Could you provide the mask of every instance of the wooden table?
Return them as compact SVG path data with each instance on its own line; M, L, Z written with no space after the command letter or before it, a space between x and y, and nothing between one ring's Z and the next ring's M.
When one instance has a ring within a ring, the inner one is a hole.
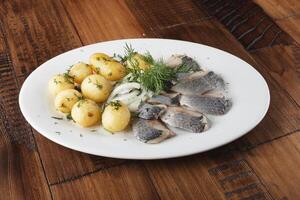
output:
M0 0L0 7L0 195L0 199L153 199L300 199L300 18L300 4L298 0L157 0ZM27 124L21 114L18 105L18 93L24 79L39 65L52 57L71 49L92 43L122 38L134 38L137 37L148 37L171 38L192 41L216 47L229 52L245 60L257 69L267 81L271 92L271 104L268 113L262 122L252 131L242 138L223 147L204 153L182 158L150 161L119 160L93 156L77 152L58 145L44 138Z

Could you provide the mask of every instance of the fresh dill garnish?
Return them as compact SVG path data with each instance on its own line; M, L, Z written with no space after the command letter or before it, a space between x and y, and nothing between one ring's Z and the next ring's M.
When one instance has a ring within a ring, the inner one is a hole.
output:
M51 118L58 120L64 120L62 119L64 118L60 117L51 116Z
M77 107L80 108L81 104L85 102L84 101L86 100L82 99L78 101Z
M114 100L116 101L112 101L108 104L111 106L116 110L117 110L122 106L119 100Z
M94 130L90 130L90 132L96 132L98 130L92 129Z

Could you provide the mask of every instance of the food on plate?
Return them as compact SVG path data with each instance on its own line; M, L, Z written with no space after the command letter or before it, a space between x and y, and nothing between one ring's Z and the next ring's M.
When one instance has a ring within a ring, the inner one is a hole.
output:
M206 92L216 89L223 89L224 87L224 80L218 75L211 71L199 71L182 79L176 84L171 88L171 90L178 93L191 95L192 94L198 94L200 95Z
M59 111L63 113L70 113L72 108L74 104L82 98L82 97L81 93L74 89L67 89L58 93L55 98L55 108Z
M161 122L157 120L147 120L139 118L138 118L134 120L133 125L133 132L136 138L142 142L152 144L159 143L164 140L173 136L175 136L175 133L174 133L170 130Z
M207 118L202 114L201 113L185 109L181 107L168 107L168 108L165 113L162 114L160 118L163 122L169 125L174 127L179 128L190 131L195 133L199 133L204 131L208 129L209 126Z
M178 93L164 93L162 94L153 96L153 97L147 100L148 103L157 104L162 104L170 106L173 105L179 105L180 94Z
M135 66L133 65L137 65L140 69L145 70L149 68L150 66L150 64L148 62L146 57L138 53L135 53L126 61L127 67L132 68Z
M75 83L80 84L85 78L93 73L93 71L91 65L87 64L83 62L79 62L79 63L73 65L69 70L69 75L74 78Z
M96 74L94 74L86 77L83 81L81 85L81 89L83 96L96 102L96 103L100 103L104 102L108 98L110 94L112 89L112 85L110 82L100 75Z
M226 113L229 109L231 105L231 101L223 96L207 95L191 95L185 96L187 95L182 95L180 99L180 103L182 106L186 106L191 108L196 111L207 114L216 115L222 115Z
M126 74L126 69L123 65L107 55L102 53L95 53L97 54L93 54L90 58L90 61L92 64L96 72L99 73L108 80L112 81L116 81L122 79Z
M134 50L131 46L126 44L124 55L116 55L110 56L104 53L95 53L89 57L89 63L80 62L72 66L66 74L54 76L49 82L49 89L52 94L57 95L54 103L57 110L63 113L71 113L70 118L82 127L87 127L102 123L103 128L111 132L119 132L131 127L134 135L138 140L147 143L158 143L176 135L170 129L175 128L194 133L204 132L213 125L209 118L213 115L225 115L230 109L233 103L227 96L225 82L221 76L212 71L204 70L195 59L183 54L174 54L166 62L163 58L157 59L153 58L150 52L142 53ZM100 108L104 108L103 113Z
M59 74L54 76L49 80L48 84L48 88L51 94L55 96L56 95L61 91L68 89L73 89L75 87L73 78L66 73L64 74Z
M150 119L158 119L161 114L164 113L167 108L167 106L165 105L153 105L146 103L139 108L138 113L138 117L140 118L149 120Z
M111 101L105 108L103 112L102 119L102 124L105 129L112 132L118 132L123 130L128 126L130 119L130 117L131 115L129 110L125 104L118 100L114 100L116 101Z
M71 112L71 116L74 121L79 125L83 127L89 127L94 125L100 122L101 116L101 110L99 106L93 101L88 99L79 100L79 101L73 105Z

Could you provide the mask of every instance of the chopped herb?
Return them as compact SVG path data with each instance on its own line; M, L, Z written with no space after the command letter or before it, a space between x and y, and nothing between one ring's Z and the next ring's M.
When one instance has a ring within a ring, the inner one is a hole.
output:
M82 133L81 135L80 133L80 137L83 137Z
M127 139L123 139L123 141L127 141Z
M100 61L101 58L100 57L96 57L96 60Z
M116 101L112 101L108 104L111 106L116 110L117 110L122 106L119 100L114 100Z
M67 99L66 97L67 101L71 101L71 98L67 97Z
M85 100L83 99L84 100L79 100L77 106L79 109L81 105L83 103L84 103Z
M69 120L73 120L73 119L70 113L65 117Z
M80 95L77 95L74 91L74 95L77 97L78 101L83 100L84 100L84 97Z
M96 83L94 83L98 89L102 89L103 87L101 84L100 85L96 79Z
M90 78L88 78L88 83L91 83L92 82Z
M54 122L55 125L59 123L58 122Z
M96 132L98 130L92 129L94 130L89 130L92 132Z
M64 73L63 75L66 81L67 82L73 84L74 82L74 78L73 77L68 74L70 73Z
M54 132L57 133L59 135L62 133L58 131Z
M109 75L107 76L112 76L112 72L111 72L107 74Z
M63 120L63 118L62 117L58 117L52 116L51 118L58 120Z

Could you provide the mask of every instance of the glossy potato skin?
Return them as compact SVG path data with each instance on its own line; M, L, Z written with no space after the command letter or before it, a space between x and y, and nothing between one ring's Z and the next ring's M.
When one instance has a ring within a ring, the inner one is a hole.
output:
M66 75L65 75L60 74L56 75L49 80L48 85L49 92L54 96L55 96L60 92L67 89L74 89L75 86L72 78L71 78Z
M82 96L81 93L74 89L67 89L58 93L55 98L55 108L59 111L63 113L70 113L73 106L76 102L80 100Z
M82 62L79 62L71 67L69 71L69 75L73 77L75 82L78 84L82 84L81 83L85 78L93 73L92 66Z
M91 100L86 99L78 101L73 107L72 106L71 115L73 120L79 125L83 127L89 127L94 125L100 122L101 120L101 110L99 106L93 101Z
M110 104L104 109L102 116L102 124L105 129L111 132L118 132L123 130L128 126L130 119L131 115L129 110L126 105L120 102L121 106L117 108L114 106Z
M81 85L81 89L83 96L96 102L97 103L101 103L105 101L109 96L112 90L112 85L110 82L100 75L96 74L94 74L89 76L84 79Z
M138 62L136 63L138 63L138 67L142 69L143 70L145 70L149 68L150 66L151 65L144 60L142 55L137 53L130 59L131 61L130 63L128 60L126 63L129 68L132 67L131 62Z
M107 55L102 53L94 53L90 58L90 62L92 65L95 72L100 74L105 78L108 80L112 81L116 81L122 79L126 74L126 70L124 66L120 63L113 59Z

